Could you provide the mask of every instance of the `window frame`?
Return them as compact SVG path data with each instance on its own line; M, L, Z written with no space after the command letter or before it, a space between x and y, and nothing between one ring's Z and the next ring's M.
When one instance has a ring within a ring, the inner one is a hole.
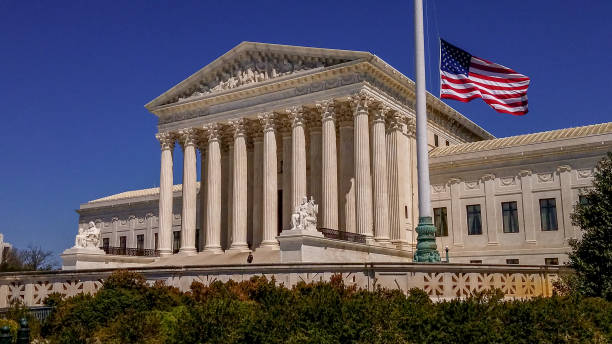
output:
M434 221L434 226L436 227L436 231L435 236L438 237L447 237L448 235L448 214L447 207L438 207L433 209ZM437 211L441 212L439 213L441 214L436 214ZM438 216L440 219L440 221L438 221ZM444 219L442 222L442 218Z
M145 246L145 235L143 234L137 234L136 237L136 249L139 250L144 250Z
M559 228L556 204L556 198L543 198L539 199L540 213L541 231L558 231Z
M502 221L503 233L509 233L507 234L515 233L519 233L520 229L518 211L518 201L507 201L505 202L501 202L502 214ZM508 221L506 221L506 216L508 216ZM508 206L508 209L505 207Z
M466 213L467 227L468 235L481 235L483 234L482 223L482 208L480 204L469 204L471 205L466 205ZM478 224L478 228L477 232L472 230L470 226L470 216L474 216L472 222L474 226L477 223L473 221L476 219L475 215L476 217L477 214ZM475 210L477 206L478 211L475 211ZM474 210L469 210L472 209Z

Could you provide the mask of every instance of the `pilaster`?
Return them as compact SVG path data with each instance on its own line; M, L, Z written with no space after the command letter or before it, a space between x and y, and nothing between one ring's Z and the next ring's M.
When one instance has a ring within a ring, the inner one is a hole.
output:
M499 245L498 234L496 210L495 193L495 175L491 174L484 174L481 179L484 183L485 193L485 206L487 227L487 231L488 245Z
M536 244L536 217L533 212L534 208L533 200L532 187L532 172L529 170L519 170L519 175L521 183L522 199L523 211L525 226L525 239L528 244Z
M564 235L564 239L576 238L576 234L573 226L571 220L571 213L573 210L574 203L572 198L571 185L571 172L572 168L568 165L562 165L557 167L557 172L559 176L561 193L561 205L563 221Z

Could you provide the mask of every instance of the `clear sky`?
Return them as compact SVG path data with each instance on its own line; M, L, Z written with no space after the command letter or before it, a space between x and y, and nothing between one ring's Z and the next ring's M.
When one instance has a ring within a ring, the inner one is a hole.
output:
M159 182L159 146L155 138L157 118L145 110L143 105L241 42L252 41L367 51L374 53L410 78L414 77L412 1L73 1L33 1L0 1L0 155L0 230L8 241L19 247L36 244L59 253L73 244L78 216L74 210L86 201L122 191L157 186ZM474 55L505 65L531 77L532 82L528 93L530 113L521 117L496 113L480 100L465 104L450 100L444 101L498 137L612 121L611 83L609 75L612 47L612 1L484 1L426 0L427 90L438 95L438 36L442 37ZM182 162L178 153L175 162L175 182L180 182Z

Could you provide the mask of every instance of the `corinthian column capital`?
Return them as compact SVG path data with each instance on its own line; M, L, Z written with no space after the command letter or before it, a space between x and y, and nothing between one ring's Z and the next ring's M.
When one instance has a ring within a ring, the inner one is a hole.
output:
M333 99L327 99L329 100L324 100L315 104L316 108L320 112L321 116L321 121L335 120L336 118L335 108L335 104Z
M294 106L287 110L289 115L290 120L292 121L292 127L301 126L303 126L305 122L305 112L302 106Z
M183 129L179 131L179 138L180 144L184 147L182 148L189 146L193 146L196 144L197 136L197 131L193 128L186 128L188 129Z
M163 132L155 135L156 139L160 142L161 149L164 150L172 150L174 147L176 139L174 133L168 132Z
M221 128L219 124L215 123L211 123L204 126L203 128L205 132L205 135L209 141L216 141L220 140L221 132Z
M245 119L242 118L240 119L233 120L229 122L229 126L232 131L234 135L234 137L245 136L246 134L247 127L247 123Z
M365 113L366 114L368 113L368 109L372 104L373 99L369 93L365 90L361 90L356 94L350 97L349 104L351 108L353 116Z
M265 132L274 131L276 128L276 116L274 113L270 112L266 112L259 115L258 116L258 120L260 121L264 134Z
M404 121L403 116L398 112L394 110L391 110L386 117L387 121L387 130L390 131L401 131L403 127Z

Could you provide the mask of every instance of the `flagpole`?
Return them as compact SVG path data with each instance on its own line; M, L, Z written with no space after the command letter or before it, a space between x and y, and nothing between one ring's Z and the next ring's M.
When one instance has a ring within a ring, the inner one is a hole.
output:
M436 247L435 234L436 229L433 225L431 209L427 133L426 94L425 71L424 41L423 20L423 0L414 0L415 68L416 128L417 154L418 190L419 210L419 223L416 229L417 235L417 249L413 258L413 262L440 262L440 257Z

